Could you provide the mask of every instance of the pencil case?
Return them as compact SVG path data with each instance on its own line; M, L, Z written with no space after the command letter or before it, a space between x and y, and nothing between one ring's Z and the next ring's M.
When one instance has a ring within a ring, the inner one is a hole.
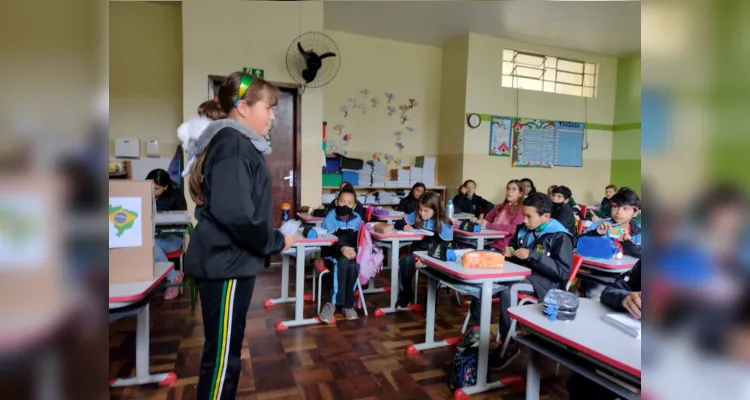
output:
M480 232L481 230L481 226L477 223L473 222L469 220L465 220L460 223L459 228L461 230L467 232Z
M616 256L620 251L613 239L603 236L581 236L577 242L577 253L582 256L587 257L593 257L597 258L610 259Z
M502 254L488 251L471 251L464 254L462 259L462 263L465 268L503 268L504 264L505 258Z

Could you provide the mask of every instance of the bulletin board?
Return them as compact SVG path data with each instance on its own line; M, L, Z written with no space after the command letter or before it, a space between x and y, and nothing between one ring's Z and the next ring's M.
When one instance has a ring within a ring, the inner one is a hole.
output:
M513 149L511 160L512 167L524 167L551 168L554 164L557 154L557 138L554 121L535 119L513 119L513 137L512 141Z
M583 154L584 134L585 124L578 122L566 122L556 121L555 126L557 148L554 166L583 167Z

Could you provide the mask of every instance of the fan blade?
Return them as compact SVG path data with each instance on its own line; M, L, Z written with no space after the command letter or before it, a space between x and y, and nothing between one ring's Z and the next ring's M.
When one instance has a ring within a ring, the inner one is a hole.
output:
M309 59L314 55L312 55L304 50L300 43L298 41L297 46L299 51L303 56L305 59Z
M325 53L322 55L320 57L321 60L327 58L331 57L335 57L338 56L334 53L330 52L326 53Z

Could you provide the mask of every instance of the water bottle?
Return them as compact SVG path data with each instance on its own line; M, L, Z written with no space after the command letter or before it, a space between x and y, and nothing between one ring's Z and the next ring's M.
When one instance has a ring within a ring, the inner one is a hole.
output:
M286 203L283 203L281 207L281 217L282 223L290 220L290 212L291 208L290 204Z
M453 219L454 211L454 205L452 201L453 200L448 200L447 205L447 215L449 219Z

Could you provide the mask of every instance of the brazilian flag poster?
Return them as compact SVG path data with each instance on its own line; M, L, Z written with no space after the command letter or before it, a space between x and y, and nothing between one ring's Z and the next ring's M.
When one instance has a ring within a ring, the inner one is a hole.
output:
M142 231L142 199L139 197L109 197L109 248L141 247L143 244Z

